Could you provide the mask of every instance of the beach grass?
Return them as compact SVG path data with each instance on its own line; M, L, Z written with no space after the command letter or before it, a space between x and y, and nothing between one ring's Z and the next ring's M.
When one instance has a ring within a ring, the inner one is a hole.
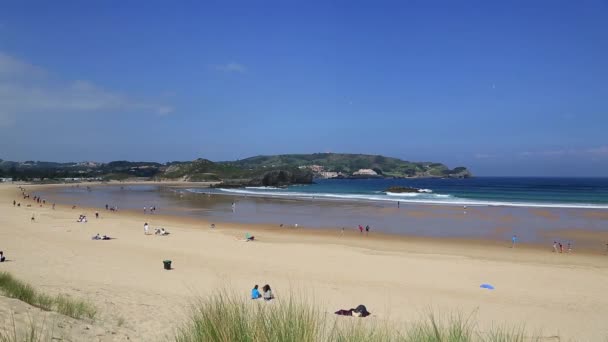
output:
M85 318L93 319L96 314L96 308L91 304L84 300L71 298L64 295L51 296L37 291L30 285L22 281L15 278L10 274L6 272L0 272L0 293L8 297L17 299L46 311L55 311L70 317L78 319Z
M83 300L70 298L64 295L60 295L55 298L55 307L57 312L70 317L78 319L85 317L93 320L97 312L96 308L91 304Z
M488 332L482 332L477 329L472 316L453 315L441 320L432 314L418 322L400 327L398 324L381 321L374 317L362 318L336 316L330 313L321 312L318 307L303 300L290 297L268 303L260 300L246 300L225 291L197 301L187 322L176 331L175 342L196 342L203 341L226 342L259 342L263 341L308 342L318 341L337 342L388 342L392 341L415 342L511 342L538 341L538 338L526 336L524 330L496 328Z
M52 332L48 335L48 330L45 334L46 322L47 321L39 322L35 319L30 318L27 324L18 328L13 315L11 316L12 320L11 321L12 323L10 327L3 327L0 331L0 342L40 342L53 341Z

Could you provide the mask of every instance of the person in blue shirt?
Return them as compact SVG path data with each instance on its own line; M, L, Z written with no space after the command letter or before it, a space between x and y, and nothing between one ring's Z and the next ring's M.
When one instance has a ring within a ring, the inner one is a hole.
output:
M514 248L516 243L518 240L518 239L517 235L513 235L512 238L512 244L511 248Z
M251 298L254 299L258 299L262 297L258 289L258 285L255 285L251 292Z

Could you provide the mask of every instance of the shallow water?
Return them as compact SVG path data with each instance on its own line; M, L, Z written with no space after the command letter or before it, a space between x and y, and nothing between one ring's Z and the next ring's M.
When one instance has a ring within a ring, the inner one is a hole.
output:
M99 186L90 188L71 186L36 192L51 202L90 207L118 206L119 210L141 210L145 207L156 206L158 213L199 218L214 222L262 223L292 227L296 224L300 227L330 229L356 229L359 224L363 226L370 225L372 233L376 231L387 233L434 237L467 238L509 241L513 234L518 235L520 242L550 244L555 240L579 244L603 246L602 242L586 233L586 240L576 238L577 232L602 233L608 226L608 215L605 210L574 208L545 208L501 206L479 206L471 207L401 203L397 208L397 203L390 201L359 201L318 198L283 198L217 194L210 189L187 189L156 185L132 185L128 186ZM234 201L236 210L231 210Z

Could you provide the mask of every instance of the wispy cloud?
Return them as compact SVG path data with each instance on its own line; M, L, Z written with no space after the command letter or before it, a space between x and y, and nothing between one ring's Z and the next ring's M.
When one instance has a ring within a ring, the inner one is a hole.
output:
M138 99L122 93L105 89L89 81L83 80L69 81L48 77L50 73L42 68L0 52L0 126L10 126L25 116L56 114L80 114L98 112L137 112L148 113L163 116L173 112L173 107L147 100Z
M233 73L234 72L239 73L243 73L247 71L247 67L245 65L234 62L232 62L225 64L215 65L214 64L213 69L220 71Z
M478 153L473 156L477 159L487 159L494 158L495 156L495 155L483 153Z
M608 146L596 146L598 147L580 148L570 148L547 150L534 151L530 151L520 152L518 155L521 157L537 158L538 157L554 158L565 157L591 157L595 159L602 158L608 158Z

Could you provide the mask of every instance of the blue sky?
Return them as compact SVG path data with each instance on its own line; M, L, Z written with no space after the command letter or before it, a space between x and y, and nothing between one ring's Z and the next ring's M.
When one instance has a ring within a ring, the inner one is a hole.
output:
M0 158L9 160L106 161L122 159L163 161L196 159L227 160L263 154L329 152L373 153L420 161L440 161L452 167L465 165L479 175L608 176L608 1L210 1L206 2L132 1L7 1L0 4Z

